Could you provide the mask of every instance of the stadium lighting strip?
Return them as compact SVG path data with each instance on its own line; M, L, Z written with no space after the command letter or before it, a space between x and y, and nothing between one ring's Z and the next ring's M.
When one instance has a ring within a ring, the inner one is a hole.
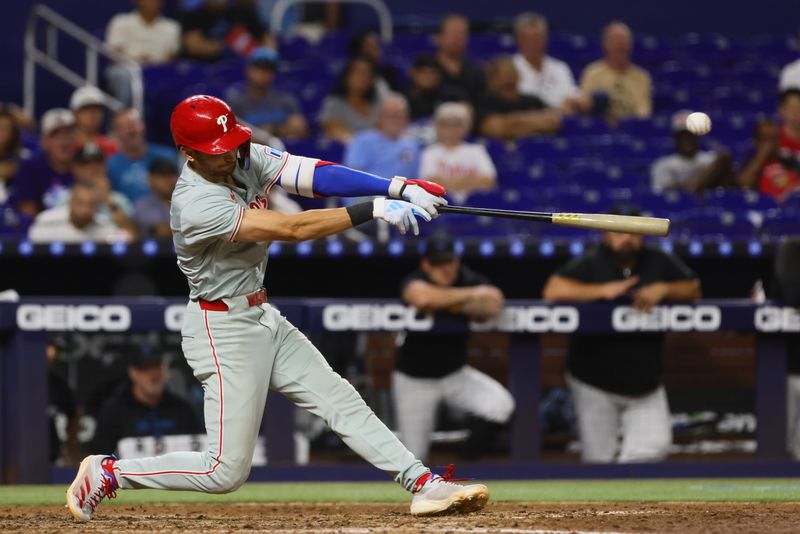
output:
M0 242L0 256L9 257L170 257L175 257L174 245L169 241L148 239L134 242L97 243L89 241L78 244L66 244L59 242L44 244L35 244L27 240ZM489 238L465 238L454 241L457 255L475 258L514 258L537 257L542 258L578 256L595 244L598 239L530 238L493 239ZM385 243L367 239L358 243L336 239L308 241L295 244L285 243L273 243L270 248L271 257L329 258L386 256L395 257L416 257L423 251L422 240L394 238ZM675 253L687 257L725 258L735 256L761 257L774 254L776 241L755 239L733 240L718 238L705 240L693 238L689 240L662 238L649 241L669 253Z

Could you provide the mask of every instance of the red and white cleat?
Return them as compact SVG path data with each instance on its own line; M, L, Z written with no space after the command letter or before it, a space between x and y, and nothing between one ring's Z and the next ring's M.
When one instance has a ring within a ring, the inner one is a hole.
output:
M82 521L90 521L97 507L104 498L116 498L116 490L119 486L113 471L114 464L117 458L113 456L93 455L85 458L81 463L76 477L66 493L67 505L75 519Z
M423 516L468 513L478 511L486 505L489 499L489 492L487 487L482 484L461 485L453 483L454 470L452 465L447 465L445 474L441 476L430 473L425 474L418 480L412 501L410 511L412 515Z

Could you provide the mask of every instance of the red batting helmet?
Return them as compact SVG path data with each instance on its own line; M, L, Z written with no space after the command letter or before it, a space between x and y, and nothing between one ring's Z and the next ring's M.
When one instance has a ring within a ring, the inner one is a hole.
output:
M250 141L252 130L238 123L235 116L227 103L215 97L206 95L195 95L187 98L181 102L175 107L171 116L170 125L171 131L176 147L185 146L207 154L218 155L237 148Z

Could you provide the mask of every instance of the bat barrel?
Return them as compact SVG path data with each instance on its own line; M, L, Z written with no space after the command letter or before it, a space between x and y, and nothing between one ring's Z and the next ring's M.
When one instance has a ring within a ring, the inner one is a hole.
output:
M552 218L553 224L605 231L619 232L662 237L668 235L670 223L669 219L650 217L604 214L562 213L553 213Z

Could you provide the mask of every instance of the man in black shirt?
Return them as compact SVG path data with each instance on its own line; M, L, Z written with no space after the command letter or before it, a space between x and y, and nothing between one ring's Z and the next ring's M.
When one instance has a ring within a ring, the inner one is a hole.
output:
M429 239L419 268L407 277L401 284L402 299L422 313L433 313L437 319L463 323L464 333L425 334L408 332L398 354L392 389L399 430L403 441L416 457L424 460L428 454L431 435L434 429L437 409L441 403L472 415L470 435L462 451L464 459L475 459L491 445L494 438L510 418L515 406L510 393L494 379L467 365L467 329L469 321L485 321L499 314L503 305L503 295L497 287L491 285L487 278L462 265L455 253L454 243L448 236L438 235Z
M101 409L91 450L96 452L116 450L118 442L123 438L145 436L161 437L167 435L192 434L204 434L205 431L188 402L167 390L168 368L162 357L160 349L146 343L131 347L128 375L131 383L125 386L114 396L105 403Z
M493 60L488 67L488 92L478 103L477 108L476 133L491 138L510 140L542 133L553 133L560 129L562 121L562 112L554 108L548 108L538 97L521 94L518 89L519 75L510 55Z
M640 462L661 460L667 455L671 441L671 422L665 389L661 383L662 367L662 336L658 334L572 335L567 360L568 380L576 410L583 460L587 462ZM583 302L606 300L629 299L633 307L645 313L664 300L683 301L701 298L700 284L696 276L681 260L658 249L643 245L641 235L604 233L601 246L567 263L548 279L543 291L543 297L548 300ZM617 207L613 212L632 215L639 214L634 207ZM621 432L622 438L621 448L617 443Z
M482 96L485 89L485 76L481 67L467 58L466 52L469 36L469 20L461 14L448 14L442 18L436 38L437 52L425 58L432 58L441 75L440 94L444 101L464 101L475 105Z

